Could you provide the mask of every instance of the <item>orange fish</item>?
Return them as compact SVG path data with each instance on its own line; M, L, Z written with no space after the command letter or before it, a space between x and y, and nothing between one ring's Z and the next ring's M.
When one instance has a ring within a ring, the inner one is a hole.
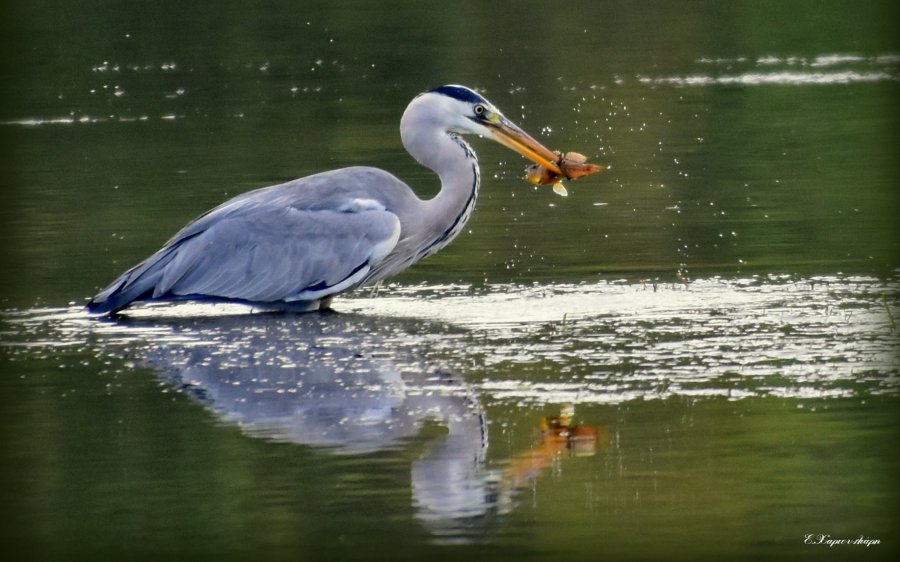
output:
M574 152L568 152L564 155L557 151L559 158L556 163L563 175L558 174L539 164L535 164L526 168L526 180L535 185L553 185L554 192L562 196L567 196L567 191L562 183L562 179L575 179L607 170L604 166L587 163L587 159L584 155Z

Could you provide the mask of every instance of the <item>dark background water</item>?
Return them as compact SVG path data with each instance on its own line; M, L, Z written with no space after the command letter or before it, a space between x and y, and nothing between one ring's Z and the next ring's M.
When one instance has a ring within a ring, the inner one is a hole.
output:
M2 223L8 236L3 294L10 306L81 299L154 249L181 225L232 194L343 165L370 164L391 170L427 194L437 189L433 177L404 153L397 132L399 117L410 98L425 89L453 81L479 88L511 117L552 147L579 151L613 168L607 174L573 184L573 197L562 199L519 181L525 161L501 148L477 142L485 180L471 235L460 238L451 250L410 272L408 279L477 281L590 278L628 273L669 277L684 271L701 273L862 271L883 274L896 268L897 165L894 157L898 63L887 4L742 2L644 3L575 3L563 10L529 2L514 10L504 6L346 3L223 3L204 8L152 2L129 5L37 3L10 6L2 121L7 152Z
M37 2L4 7L0 124L2 144L2 394L4 541L15 558L510 559L887 558L896 551L898 360L898 112L900 57L891 2L518 2L219 2L210 7L180 2ZM88 320L78 307L96 290L157 248L184 223L236 193L339 166L366 164L389 169L427 196L438 190L436 179L402 151L398 118L413 95L448 82L475 87L552 149L576 150L612 168L605 174L570 183L568 199L523 182L524 159L474 138L484 178L477 210L463 235L442 252L403 274L376 299L365 293L338 303L337 317L226 316L208 310L114 324ZM579 423L598 429L593 455L554 450L536 428L571 402ZM876 547L804 545L806 534L881 539ZM341 437L315 437L336 427L350 427Z

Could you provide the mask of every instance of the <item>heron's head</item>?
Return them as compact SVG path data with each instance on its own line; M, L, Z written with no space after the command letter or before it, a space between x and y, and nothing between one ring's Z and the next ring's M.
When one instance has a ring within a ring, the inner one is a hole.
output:
M508 119L491 103L475 91L463 86L455 85L446 85L421 94L413 100L404 116L405 124L401 121L401 128L421 126L424 122L433 127L459 134L473 134L493 140L519 153L534 162L556 173L561 174L557 163L559 156L541 144Z

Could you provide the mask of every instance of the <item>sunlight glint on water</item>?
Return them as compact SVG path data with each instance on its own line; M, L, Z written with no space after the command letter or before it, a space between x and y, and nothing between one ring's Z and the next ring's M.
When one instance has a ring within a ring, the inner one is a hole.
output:
M468 377L486 396L540 403L618 403L636 399L663 399L673 396L744 398L754 396L809 398L845 397L898 392L900 363L895 322L897 285L864 277L823 277L804 279L779 278L711 279L679 284L613 282L524 286L498 285L477 289L461 285L384 286L375 297L365 291L336 301L335 309L352 325L355 315L368 320L395 319L404 322L379 334L387 357L403 364L413 357ZM100 350L133 345L167 346L215 345L219 353L229 352L210 332L173 331L169 327L185 321L246 316L266 318L241 305L159 304L136 307L126 314L134 323L117 324L91 319L80 309L22 312L14 322L42 335L26 344L28 348L79 346L86 332L99 339ZM335 345L354 334L333 333ZM490 379L478 381L478 371L492 371Z

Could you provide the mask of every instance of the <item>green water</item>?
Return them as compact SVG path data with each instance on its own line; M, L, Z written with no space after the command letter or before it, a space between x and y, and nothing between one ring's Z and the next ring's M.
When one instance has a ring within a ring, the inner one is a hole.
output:
M219 3L213 8L174 2L17 3L6 8L0 138L3 148L0 291L3 547L14 559L262 559L307 560L888 559L898 551L897 412L900 401L897 146L900 53L889 2L578 2L566 3L387 2ZM438 182L402 150L398 119L413 95L447 82L478 88L511 118L552 148L580 151L611 170L570 184L567 199L521 180L525 161L501 147L474 139L484 179L476 213L454 244L380 288L335 300L337 315L270 315L214 306L148 307L117 323L87 317L80 305L123 270L147 256L187 221L236 193L333 168L361 163L386 168L429 196ZM590 440L556 441L540 432L541 419L574 407L576 425L594 430ZM820 535L880 544L814 544Z

